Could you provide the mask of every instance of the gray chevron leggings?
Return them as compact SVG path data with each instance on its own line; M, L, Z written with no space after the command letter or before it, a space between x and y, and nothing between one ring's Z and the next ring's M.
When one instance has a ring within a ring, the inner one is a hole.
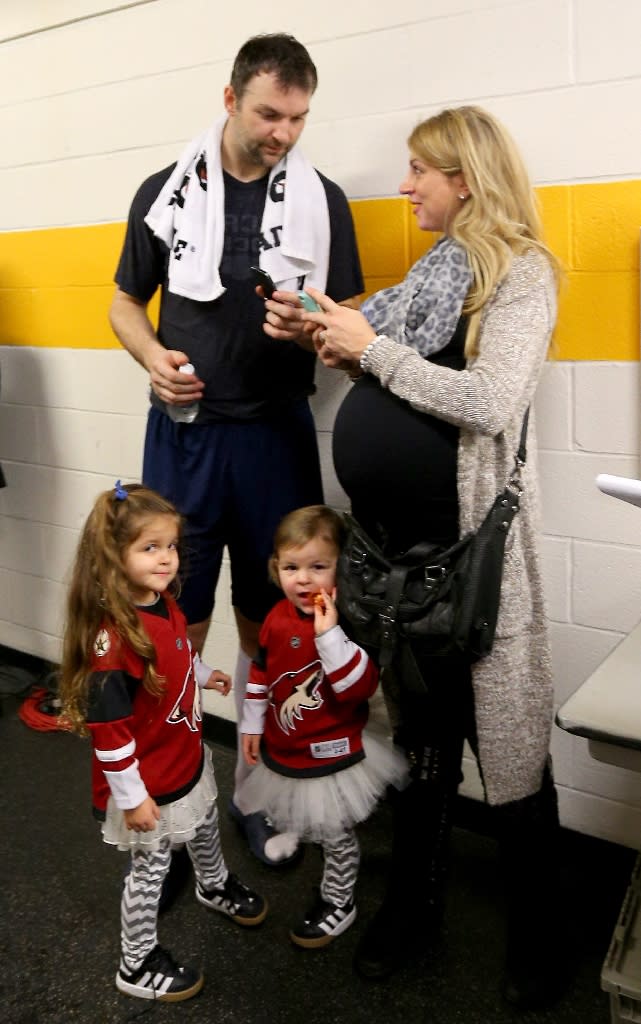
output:
M320 890L323 899L340 907L347 905L353 898L358 872L360 860L360 848L356 835L353 830L348 830L337 840L331 843L323 842L322 847L324 858L324 867Z
M152 852L141 849L132 850L131 865L123 890L121 902L121 968L129 972L136 970L157 943L157 929L158 907L163 881L169 869L171 860L171 842L167 839L161 841L159 849ZM205 818L193 839L186 844L192 862L197 883L205 890L223 887L228 874L221 847L217 805L213 801Z

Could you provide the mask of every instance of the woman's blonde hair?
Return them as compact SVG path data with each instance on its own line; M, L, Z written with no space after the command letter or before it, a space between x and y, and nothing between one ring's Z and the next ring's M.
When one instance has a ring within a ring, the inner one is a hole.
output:
M175 519L177 532L180 533L180 517L173 505L155 492L139 484L119 485L99 495L81 533L69 586L59 689L64 713L76 731L86 735L86 715L89 677L92 671L92 654L97 634L102 627L107 626L142 659L144 666L143 685L152 695L161 696L165 681L156 672L156 652L142 626L129 590L129 582L124 564L126 553L150 520L157 516L169 516ZM179 584L174 580L170 589L176 592Z
M513 140L503 125L487 112L474 105L444 110L416 126L408 138L409 150L420 160L450 176L463 174L469 195L447 224L447 233L466 249L473 274L473 282L463 308L469 319L466 343L466 357L478 353L477 340L482 309L511 268L513 256L535 249L547 259L558 278L558 261L544 243L536 200L525 165Z
M342 517L332 509L324 505L313 505L299 508L286 515L281 521L275 533L273 551L268 563L269 576L273 582L279 585L278 568L279 554L283 549L301 547L313 539L320 538L333 545L338 553L344 541L345 529Z

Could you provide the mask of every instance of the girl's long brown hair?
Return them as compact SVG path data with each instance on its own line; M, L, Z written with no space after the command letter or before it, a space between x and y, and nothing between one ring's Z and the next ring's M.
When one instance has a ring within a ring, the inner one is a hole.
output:
M75 731L86 734L86 721L88 682L92 669L92 652L100 627L109 626L144 662L143 686L152 694L161 695L164 681L157 675L155 650L143 628L131 597L124 562L127 550L138 537L149 520L160 515L174 517L179 532L180 518L174 506L155 492L139 484L126 484L121 487L104 492L98 496L80 536L67 597L67 609L59 687L64 713ZM175 579L171 587L178 587ZM118 493L127 495L119 499Z

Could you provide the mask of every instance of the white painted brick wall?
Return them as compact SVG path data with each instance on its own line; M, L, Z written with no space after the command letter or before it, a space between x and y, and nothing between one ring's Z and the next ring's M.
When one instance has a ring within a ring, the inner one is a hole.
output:
M550 622L550 630L552 645L552 660L555 683L555 696L558 706L564 703L593 672L614 649L621 640L623 633L589 628L569 623ZM570 737L560 734L564 740L570 741Z
M641 432L641 385L638 362L633 368L628 364L600 364L588 362L578 363L574 366L576 443L578 449L585 452L607 452L613 455L638 455Z
M405 55L411 69L411 104L418 107L424 104L456 104L468 101L470 97L511 95L552 89L570 85L570 52L568 36L568 16L569 0L535 0L509 7L489 8L475 12L465 11L447 18L425 21L408 29L408 46Z
M613 544L593 544L576 541L574 545L572 592L573 621L577 624L602 629L630 632L641 619L641 549L617 546Z
M321 77L303 140L308 156L353 197L395 195L406 164L405 139L417 120L449 103L478 102L496 113L515 134L538 184L641 176L641 149L635 127L641 107L641 68L638 57L641 5L631 0L409 0L400 8L367 0L326 0L321 27L316 7L285 0L279 7L279 27L309 44ZM135 188L146 175L172 161L183 142L217 116L234 54L249 32L274 30L273 11L254 0L226 7L224 21L212 0L163 0L141 5L93 0L5 0L0 7L0 129L5 144L0 155L0 192L9 199L2 210L3 230L124 220ZM79 529L96 494L118 477L138 477L146 408L146 376L124 352L25 348L1 349L0 454L10 485L0 496L0 642L53 659L58 658L64 589ZM639 363L549 363L536 401L543 500L543 562L547 584L557 705L568 699L640 617L641 511L599 494L593 482L600 471L639 477ZM641 783L636 773L594 760L585 741L554 729L552 744L565 824L636 846L641 838ZM347 502L332 473L330 430L347 383L322 370L314 405L328 500L343 509ZM225 561L205 658L229 671L234 665L236 640ZM467 758L464 791L479 794L478 775ZM215 713L233 717L231 702L207 696Z
M620 0L612 5L601 0L576 0L576 78L578 83L590 83L639 77L639 54L638 41L641 36L641 5L635 0Z
M606 473L637 478L639 467L638 457L612 455L608 452L586 455L576 451L564 453L543 451L538 454L543 498L543 528L546 533L608 543L612 541L634 545L640 540L639 512L632 506L605 496L595 488L596 475ZM636 370L634 363L630 368Z

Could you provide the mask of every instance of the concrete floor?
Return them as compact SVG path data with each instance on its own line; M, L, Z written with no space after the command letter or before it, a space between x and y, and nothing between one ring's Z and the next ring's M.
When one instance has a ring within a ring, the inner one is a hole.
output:
M287 929L300 917L321 874L318 850L309 846L300 864L277 873L252 858L226 813L235 756L228 744L212 743L218 781L223 843L230 868L269 898L270 914L259 930L244 930L197 904L190 887L160 922L160 941L184 962L202 965L206 984L197 999L177 1005L148 1003L121 996L114 987L119 941L119 895L126 857L103 844L90 812L89 743L62 732L39 732L25 726L16 714L22 695L6 695L0 698L0 734L2 870L0 1021L6 1024L119 1024L149 1015L148 1020L241 1024L504 1024L520 1020L528 1024L606 1024L610 1017L608 996L600 990L600 971L634 861L633 851L565 831L563 838L564 905L573 935L567 951L570 982L565 996L552 1011L520 1014L502 1003L500 988L504 943L504 923L495 840L471 825L463 801L453 839L453 860L445 930L438 950L384 983L366 983L353 973L351 959L357 941L382 892L389 850L389 808L384 805L359 829L363 862L357 892L358 917L353 927L324 951L301 951L288 942Z

